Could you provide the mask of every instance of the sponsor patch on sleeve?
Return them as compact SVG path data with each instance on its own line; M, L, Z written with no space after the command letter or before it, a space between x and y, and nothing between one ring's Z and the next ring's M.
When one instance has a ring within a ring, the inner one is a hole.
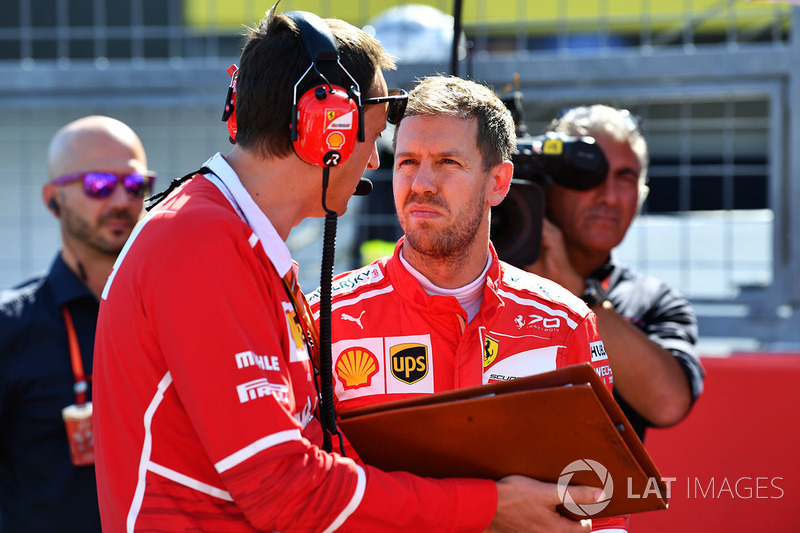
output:
M604 345L602 341L591 342L590 345L591 361L595 362L608 359L607 353L604 348Z

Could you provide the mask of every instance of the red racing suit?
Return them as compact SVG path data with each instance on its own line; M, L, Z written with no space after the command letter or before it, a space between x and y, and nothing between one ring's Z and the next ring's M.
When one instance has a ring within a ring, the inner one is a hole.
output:
M495 483L487 480L429 480L403 473L388 474L320 449L321 431L315 413L317 398L307 344L282 279L292 268L290 252L222 156L217 155L206 164L214 173L195 177L140 220L117 261L102 296L96 341L94 381L97 480L103 531L113 533L125 531L327 532L332 531L484 531L494 516L497 498Z
M596 318L584 302L559 285L500 261L490 243L491 261L479 311L468 324L466 312L454 297L429 296L402 264L398 256L405 240L401 237L392 256L380 259L362 268L335 277L332 289L332 359L337 409L342 410L532 375L574 364L590 362L608 388L612 389L613 378L607 356L597 330ZM625 518L595 521L595 530L625 531ZM309 296L309 300L316 320L319 313L319 290Z

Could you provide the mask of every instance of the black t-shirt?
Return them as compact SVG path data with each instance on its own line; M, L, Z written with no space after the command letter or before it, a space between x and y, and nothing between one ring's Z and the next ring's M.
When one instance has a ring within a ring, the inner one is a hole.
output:
M703 387L704 371L695 350L698 331L696 316L689 302L683 296L660 280L647 276L628 267L610 260L589 276L600 281L617 313L644 332L648 338L671 353L685 371L690 388L693 402L701 394ZM644 440L645 429L653 426L620 396L615 387L614 395L640 439Z
M94 466L72 466L61 409L75 402L74 381L65 321L61 307L67 305L76 332L85 374L90 377L99 303L90 291L69 269L58 256L47 275L29 281L14 289L0 292L0 529L3 533L70 531L85 533L101 532ZM91 384L87 396L91 401Z

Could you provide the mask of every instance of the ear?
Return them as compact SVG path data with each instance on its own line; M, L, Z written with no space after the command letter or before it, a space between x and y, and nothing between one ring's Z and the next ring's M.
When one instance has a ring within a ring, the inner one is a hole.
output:
M54 185L47 183L42 188L42 199L44 204L47 208L50 211L58 218L60 214L59 210L58 195L58 188Z
M641 209L649 194L650 190L649 186L644 184L640 184L638 192L637 207L637 212L636 210L637 215L641 213Z
M487 186L487 198L491 206L495 206L501 203L507 194L510 187L514 169L513 164L509 161L503 161L493 167L490 171L490 177Z

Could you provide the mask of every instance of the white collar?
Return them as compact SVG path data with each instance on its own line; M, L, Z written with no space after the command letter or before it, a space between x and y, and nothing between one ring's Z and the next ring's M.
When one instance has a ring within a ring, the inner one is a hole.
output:
M420 284L424 291L430 296L434 295L455 297L468 315L468 323L477 314L483 299L483 293L486 282L486 276L492 261L492 257L490 253L489 255L486 266L482 273L474 280L466 285L458 288L450 289L443 288L434 284L412 266L408 262L403 254L403 248L400 249L399 257L402 265Z
M204 166L209 168L214 174L206 174L205 177L215 184L231 204L245 224L249 226L261 243L266 254L281 277L285 276L293 266L291 254L285 242L281 238L268 218L257 205L242 184L238 176L221 154L217 153L205 162Z

